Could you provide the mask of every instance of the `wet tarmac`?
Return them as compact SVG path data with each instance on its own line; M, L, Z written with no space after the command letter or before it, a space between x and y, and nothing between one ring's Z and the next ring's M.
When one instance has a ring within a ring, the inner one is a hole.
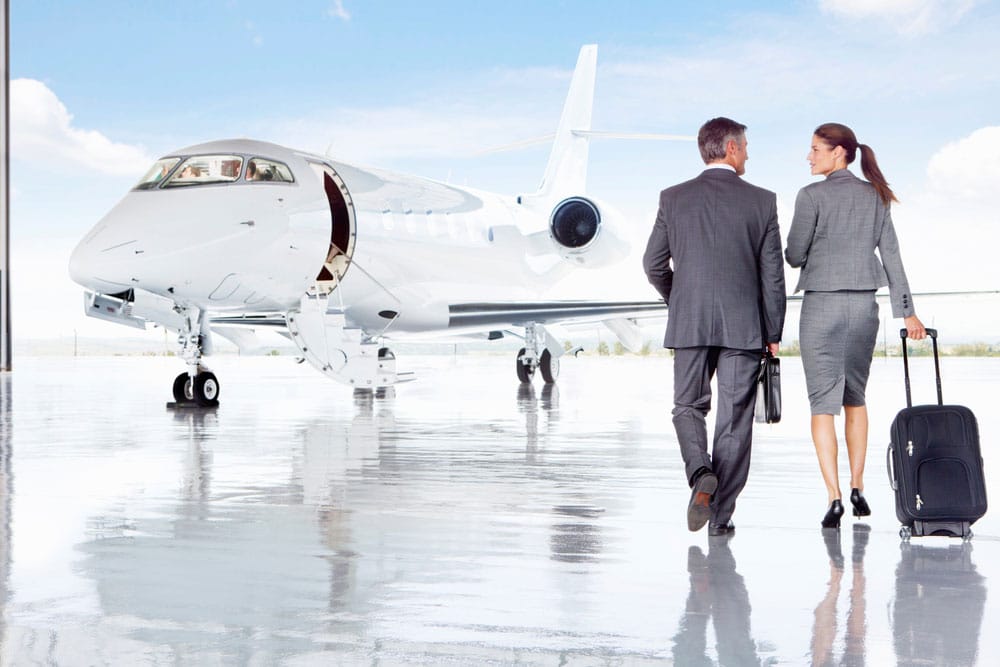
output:
M840 532L820 531L825 496L808 433L808 411L798 358L784 361L785 419L776 426L757 426L751 477L735 513L736 535L726 540L686 531L687 490L670 421L670 359L598 356L565 361L558 388L519 388L508 356L400 357L399 366L420 376L385 399L358 396L287 358L214 357L211 365L223 384L217 410L167 410L170 384L182 364L170 358L17 358L15 373L0 378L0 656L2 664L497 665L1000 665L1000 596L990 585L1000 581L1000 513L987 513L970 543L936 537L900 544L884 462L889 422L903 402L900 360L876 360L870 385L871 437L866 491L875 514L862 524L846 517ZM1000 359L948 359L943 362L945 400L969 405L979 417L991 500L1000 500L1000 417L995 398ZM932 401L933 381L928 359L915 361L917 402Z

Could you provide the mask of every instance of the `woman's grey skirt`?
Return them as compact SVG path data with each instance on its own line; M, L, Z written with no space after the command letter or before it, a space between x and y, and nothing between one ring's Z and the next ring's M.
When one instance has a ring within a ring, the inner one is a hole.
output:
M804 297L800 319L800 348L812 415L823 414L839 415L841 406L865 406L865 392L879 325L879 311L874 291L841 291L829 292L807 291Z

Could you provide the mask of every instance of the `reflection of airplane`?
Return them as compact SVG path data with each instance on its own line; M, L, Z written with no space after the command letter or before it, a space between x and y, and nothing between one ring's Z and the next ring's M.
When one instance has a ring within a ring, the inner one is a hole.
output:
M142 329L149 322L177 331L182 355L189 368L174 381L175 398L208 406L217 403L219 380L202 365L202 355L211 354L211 333L219 333L242 347L253 347L255 327L280 327L310 363L326 375L361 389L378 389L400 381L393 356L382 339L445 333L494 339L523 330L524 346L517 356L516 371L521 382L530 381L537 368L547 384L556 381L563 345L554 323L603 320L630 349L642 345L638 328L628 317L665 310L661 301L605 302L542 300L544 291L577 267L596 268L625 257L628 247L615 231L620 216L585 193L597 46L582 48L543 179L537 193L510 198L376 169L361 168L268 143L245 140L218 141L181 149L158 160L142 180L80 242L69 261L72 278L86 287L87 314Z

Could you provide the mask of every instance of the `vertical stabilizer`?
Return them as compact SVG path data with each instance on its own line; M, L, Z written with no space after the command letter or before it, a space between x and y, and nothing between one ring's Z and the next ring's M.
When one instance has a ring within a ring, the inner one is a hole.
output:
M589 137L585 134L574 134L591 130L591 124L597 54L597 44L590 44L581 48L560 120L547 166L539 189L535 196L545 200L556 200L572 195L585 194L589 151Z

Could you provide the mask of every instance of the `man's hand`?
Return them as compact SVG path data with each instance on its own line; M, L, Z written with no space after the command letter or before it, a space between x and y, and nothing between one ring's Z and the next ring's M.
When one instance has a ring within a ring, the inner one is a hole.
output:
M772 356L777 356L780 345L779 341L772 343L768 343L767 348Z

